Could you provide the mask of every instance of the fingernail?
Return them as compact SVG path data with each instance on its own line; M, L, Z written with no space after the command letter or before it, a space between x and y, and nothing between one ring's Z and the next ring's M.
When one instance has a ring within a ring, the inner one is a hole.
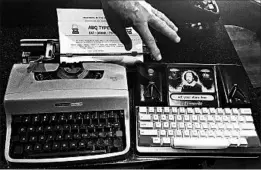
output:
M182 40L181 39L180 37L176 37L175 41L178 43Z
M162 58L161 54L159 54L155 59L158 61L160 61Z

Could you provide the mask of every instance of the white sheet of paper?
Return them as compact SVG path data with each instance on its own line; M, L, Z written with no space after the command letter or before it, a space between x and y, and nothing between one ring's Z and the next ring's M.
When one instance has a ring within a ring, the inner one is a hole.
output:
M143 53L143 48L142 41L140 37L136 31L132 28L126 28L127 32L132 40L133 47L130 51L126 51L123 44L119 40L117 36L113 33L109 27L103 12L102 9L57 9L58 21L59 32L60 46L60 54L78 54L74 57L61 57L61 62L65 62L70 63L74 62L95 61L96 59L95 54L105 54L104 59L106 61L112 58L105 55L110 54L120 54L115 56L114 55L114 59L118 57L119 59L123 59L123 56L119 55L122 53L129 53L134 52ZM135 57L135 61L136 60L143 61L143 54ZM98 62L103 60L103 56L99 56ZM84 56L84 54L88 54L88 56ZM134 57L130 56L125 57L130 57L134 58Z

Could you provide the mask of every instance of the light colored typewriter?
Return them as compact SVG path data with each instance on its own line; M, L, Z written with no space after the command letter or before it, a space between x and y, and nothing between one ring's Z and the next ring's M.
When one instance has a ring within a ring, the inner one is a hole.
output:
M107 158L111 158L119 156L123 156L130 150L130 135L129 95L125 67L117 64L101 63L90 63L86 62L65 64L55 63L54 50L58 44L58 40L22 40L21 45L23 49L23 63L19 64L14 64L9 79L5 95L4 102L7 128L5 146L5 157L7 161L15 163L48 163L93 160ZM41 56L38 53L40 48L43 52Z

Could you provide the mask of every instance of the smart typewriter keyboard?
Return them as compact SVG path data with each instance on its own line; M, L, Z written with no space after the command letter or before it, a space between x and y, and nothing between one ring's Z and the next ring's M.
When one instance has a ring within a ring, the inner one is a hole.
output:
M104 154L123 151L126 146L125 128L124 119L124 111L120 110L114 111L87 112L75 113L34 114L18 116L12 116L12 130L11 134L10 155L13 158L18 158L22 159L31 158L53 158L89 155Z
M224 149L230 147L255 147L259 145L259 140L255 128L251 111L251 109L247 108L238 109L236 108L224 108L226 109L218 108L196 108L174 107L137 107L137 112L136 116L137 120L137 147L140 152L172 152L176 149Z

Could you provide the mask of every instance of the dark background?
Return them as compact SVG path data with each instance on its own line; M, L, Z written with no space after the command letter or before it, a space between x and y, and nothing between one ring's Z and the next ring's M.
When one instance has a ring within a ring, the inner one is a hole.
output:
M5 125L3 121L4 117L3 104L3 98L8 78L11 68L14 63L20 62L21 56L21 51L19 47L19 40L25 38L58 38L57 21L56 8L96 8L100 6L99 0L0 0L0 72L1 76L0 91L1 116L0 133L2 134L5 129ZM250 0L240 0L236 1L228 0L217 0L220 10L221 18L223 23L229 25L237 25L248 29L254 32L260 32L260 6L254 3ZM157 8L162 11L179 25L182 25L185 21L187 15L189 15L189 11L181 11L178 6L171 6L171 8L166 8L168 3L164 3L160 0L147 0L153 4L157 4ZM218 160L215 164L214 168L260 168L261 166L260 159L258 160L243 159L239 161L234 161L230 159ZM176 18L175 14L169 15L174 12L183 12L181 17ZM166 162L165 168L172 168L171 162ZM189 165L185 165L181 167L190 168L196 164ZM1 143L0 150L3 151L3 143ZM164 0L168 2L172 0ZM0 156L2 156L3 152L1 152Z

